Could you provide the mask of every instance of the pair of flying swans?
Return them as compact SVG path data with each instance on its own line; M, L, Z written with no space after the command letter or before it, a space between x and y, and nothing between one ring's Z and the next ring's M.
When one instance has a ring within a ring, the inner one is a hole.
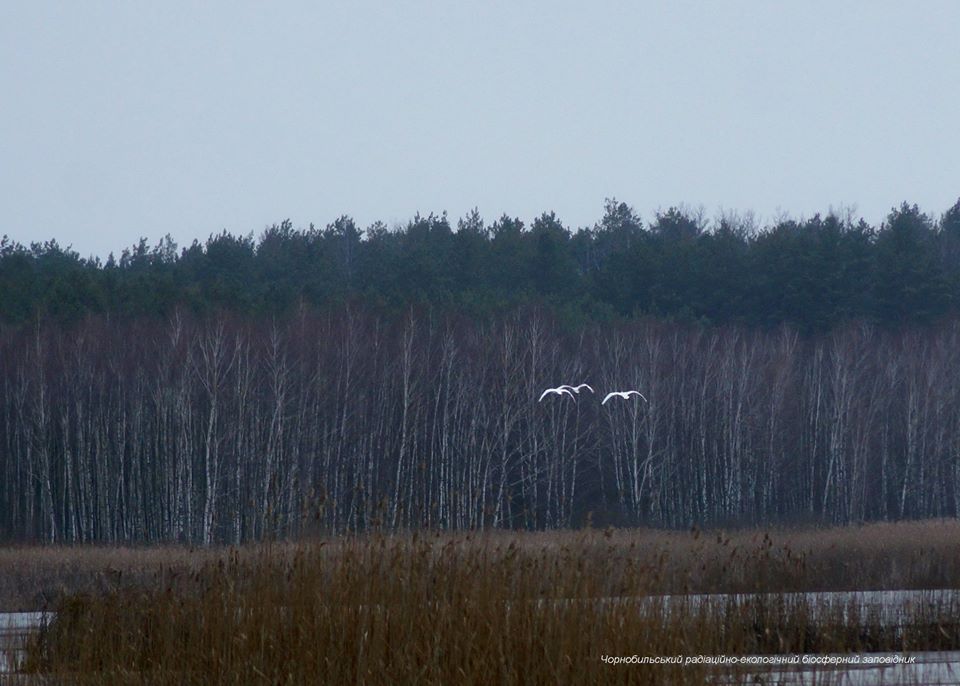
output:
M547 395L551 394L562 395L566 394L575 399L575 394L579 394L581 390L585 388L594 394L594 390L587 384L584 383L577 386L566 385L562 385L555 388L548 388L542 393L538 401L542 401Z
M561 396L565 394L575 399L575 394L579 394L581 390L585 388L594 394L594 389L587 384L581 384L577 386L563 385L553 388L547 388L541 395L538 402L541 402L547 395L554 394ZM615 391L607 394L601 403L602 405L615 396L624 399L628 399L633 395L637 395L647 403L647 399L641 393L635 390L627 391Z
M555 388L549 388L544 391L539 398L538 402L542 401L547 395L552 394L562 395L566 394L575 399L575 394L579 394L582 389L586 388L592 393L595 391L589 385L584 383L577 386L566 385L562 385Z

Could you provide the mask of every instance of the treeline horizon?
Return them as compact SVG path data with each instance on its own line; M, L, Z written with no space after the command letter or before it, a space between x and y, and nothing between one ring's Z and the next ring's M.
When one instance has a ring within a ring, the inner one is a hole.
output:
M475 210L453 224L445 214L419 216L392 230L379 221L363 230L347 215L322 228L295 229L288 220L268 228L257 238L223 232L180 249L168 236L151 248L145 238L115 258L85 258L53 241L25 246L4 237L0 242L0 323L24 324L40 317L72 322L89 315L165 317L182 307L198 315L220 312L284 316L304 304L319 308L354 303L400 314L410 305L486 317L525 305L546 306L575 323L627 321L650 316L684 322L770 327L786 323L805 333L826 331L854 319L890 328L928 324L960 310L960 200L937 218L907 203L893 209L879 226L830 213L801 220L783 219L759 228L749 216L726 215L709 222L700 215L672 207L646 223L628 204L609 199L602 218L592 227L571 230L551 211L529 223L505 215L488 225Z
M418 216L396 231L377 223L363 232L346 216L324 228L296 229L284 221L255 239L222 233L178 251L169 239L150 249L144 240L115 260L87 260L52 243L24 246L0 240L0 540L60 542L244 542L309 534L411 529L562 528L592 522L677 527L803 521L823 524L960 515L960 201L936 219L904 203L878 227L833 215L758 227L747 218L726 216L712 223L674 208L645 224L628 205L611 200L596 226L572 232L549 212L527 225L506 216L487 226L475 210L453 226L445 215ZM536 401L544 388L583 381L603 392L638 388L649 400L601 404L597 396Z
M424 310L393 317L351 305L319 311L304 306L291 316L271 321L249 315L196 315L178 311L166 319L89 317L67 328L52 321L0 329L0 540L58 542L151 542L228 543L381 530L557 529L592 523L678 527L797 522L830 524L960 516L960 317L897 332L864 321L806 337L786 324L774 330L647 320L569 328L545 308L528 307L485 320ZM544 387L585 382L594 386L597 395L538 399ZM600 403L603 392L637 388L649 399Z

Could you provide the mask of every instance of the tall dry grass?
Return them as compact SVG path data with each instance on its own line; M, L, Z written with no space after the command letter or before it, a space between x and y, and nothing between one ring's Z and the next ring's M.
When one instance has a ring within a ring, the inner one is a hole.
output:
M792 585L814 584L805 555L780 546L779 534L691 534L677 540L672 534L609 531L604 533L373 536L365 538L210 552L201 564L158 570L154 576L104 591L67 594L57 603L57 620L31 641L26 670L72 681L96 683L416 683L420 684L701 683L719 673L701 665L610 665L603 656L726 655L960 648L960 632L954 619L918 609L896 630L841 606L813 620L814 610L802 597L763 596L739 603L707 605L657 599L665 589L694 589L699 584L771 590L784 578ZM688 548L672 558L662 544L685 539ZM801 548L807 534L783 533ZM861 533L851 538L881 556ZM825 569L836 564L829 546L824 552ZM937 574L945 574L953 559L944 557Z
M642 529L622 529L540 532L491 532L480 534L446 534L433 537L434 542L459 541L458 545L489 548L512 543L528 553L572 548L601 560L612 584L619 570L631 565L660 571L647 581L653 593L688 593L960 588L960 523L954 519L918 522L884 523L826 529L702 531L683 532ZM194 572L229 555L229 548L65 546L0 547L0 611L35 610L50 606L66 595L80 593L97 595L123 588L152 587ZM317 539L330 552L349 545L349 538ZM271 555L290 554L297 548L291 543L270 545ZM246 546L238 552L243 559L256 557L264 546Z

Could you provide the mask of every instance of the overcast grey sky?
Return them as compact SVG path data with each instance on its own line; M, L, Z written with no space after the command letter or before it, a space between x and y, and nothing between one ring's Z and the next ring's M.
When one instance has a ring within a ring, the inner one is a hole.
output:
M85 255L118 251L145 235L152 243L168 232L182 245L222 229L245 234L289 217L295 226L324 225L345 212L364 226L378 219L391 223L446 209L454 220L476 205L488 222L505 212L528 220L551 209L571 228L599 220L605 196L631 203L646 220L671 205L755 212L765 222L782 212L795 217L851 204L868 221L879 222L892 205L908 200L939 216L960 194L960 2L925 0L918 2L522 2L55 2L6 0L0 7L0 232L24 242L54 237Z

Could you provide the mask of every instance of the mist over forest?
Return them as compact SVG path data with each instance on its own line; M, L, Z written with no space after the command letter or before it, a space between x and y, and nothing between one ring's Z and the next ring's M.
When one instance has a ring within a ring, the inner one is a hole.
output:
M550 212L528 223L505 216L487 225L476 211L454 222L443 215L418 216L393 230L380 223L362 230L347 216L323 228L297 229L285 221L254 237L222 233L179 250L168 238L152 246L146 240L108 260L86 259L52 241L26 246L0 241L0 539L20 541L182 541L210 544L382 529L566 528L590 523L676 527L801 521L824 523L957 516L960 504L960 201L937 217L904 202L879 226L832 214L759 226L747 215L708 219L673 207L644 222L630 206L611 199L596 226L572 231ZM544 387L586 381L598 392L537 400ZM599 404L604 393L631 387L649 399Z

